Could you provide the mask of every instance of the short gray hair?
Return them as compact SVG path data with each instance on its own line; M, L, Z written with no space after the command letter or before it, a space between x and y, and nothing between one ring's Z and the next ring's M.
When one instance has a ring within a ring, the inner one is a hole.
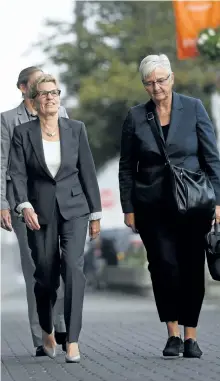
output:
M58 88L58 83L54 76L53 76L49 74L43 74L37 78L30 87L28 94L28 96L30 99L34 99L37 95L38 91L38 88L39 84L43 83L47 83L51 82L54 83Z
M144 58L141 62L140 64L139 71L140 72L142 81L152 73L156 68L161 67L167 70L169 75L170 73L171 75L172 71L170 62L168 58L165 54L160 54L158 55L149 55Z

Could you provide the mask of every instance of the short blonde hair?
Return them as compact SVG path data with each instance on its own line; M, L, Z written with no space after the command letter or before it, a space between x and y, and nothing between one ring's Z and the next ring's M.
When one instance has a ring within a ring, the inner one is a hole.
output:
M38 88L39 84L43 83L47 83L51 82L54 83L58 88L58 82L55 78L55 77L49 74L43 74L37 78L32 84L30 87L28 94L28 96L30 99L34 99L36 96L38 92Z
M171 75L172 71L170 62L168 58L165 54L160 54L158 55L149 55L144 58L141 62L140 64L139 71L140 72L142 81L152 73L156 68L161 67L165 69L167 69L169 75L170 73Z

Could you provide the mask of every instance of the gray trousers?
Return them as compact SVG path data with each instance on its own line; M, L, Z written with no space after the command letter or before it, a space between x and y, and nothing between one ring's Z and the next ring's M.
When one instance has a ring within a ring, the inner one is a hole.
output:
M88 225L88 215L83 216L69 220L64 220L59 211L58 205L56 206L53 217L48 225L41 225L40 230L32 231L28 229L28 239L29 245L32 251L32 255L36 268L34 275L36 282L34 289L36 298L38 315L40 324L43 330L49 334L53 331L53 307L57 297L57 290L59 286L60 273L61 273L65 284L64 301L64 312L68 342L78 342L82 324L82 314L85 284L84 267L84 249Z
M35 266L31 254L28 243L27 234L27 229L25 223L22 222L20 218L12 214L12 225L15 233L17 237L20 251L21 265L25 281L26 288L26 292L28 308L28 314L33 343L35 347L42 345L42 330L40 326L37 312L35 294L34 296L35 278L34 279ZM63 283L61 280L61 285L58 291L58 295L56 303L54 307L54 324L56 332L65 332L66 330L63 313L64 309Z

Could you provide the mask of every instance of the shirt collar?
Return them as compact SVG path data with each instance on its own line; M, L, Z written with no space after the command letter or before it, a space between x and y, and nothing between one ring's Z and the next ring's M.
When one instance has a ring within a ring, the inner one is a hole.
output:
M30 113L26 106L25 107L26 111L29 118L30 119L36 119L37 118L37 114L34 114Z

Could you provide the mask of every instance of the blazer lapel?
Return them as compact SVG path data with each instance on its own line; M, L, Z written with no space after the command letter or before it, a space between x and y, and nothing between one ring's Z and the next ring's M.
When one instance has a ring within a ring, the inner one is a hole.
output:
M60 138L61 158L61 164L59 169L55 177L56 181L58 179L65 165L65 164L69 162L69 153L72 148L73 150L72 138L73 140L72 134L72 130L69 126L68 121L68 119L64 118L59 118L59 124Z
M24 104L24 102L22 102L18 107L17 109L18 119L20 123L21 124L29 122L29 120Z
M182 117L183 108L182 103L178 94L174 92L173 93L172 107L171 116L170 125L166 142L167 147L170 143L171 143L177 129Z
M156 107L153 101L151 99L148 103L147 101L146 107L147 111L146 114L146 118L148 119L147 114L152 112L154 116L157 123L158 131L160 135L160 136L164 142L164 143L168 148L168 145L172 143L172 139L174 138L175 133L182 118L183 106L179 96L177 93L173 92L172 107L170 125L167 138L165 142L164 137L162 129L158 115L156 111ZM150 124L148 120L147 121L147 123Z
M46 164L44 154L43 148L42 137L41 132L39 119L31 122L32 124L32 126L29 131L29 137L34 150L39 163L48 176L53 178Z

